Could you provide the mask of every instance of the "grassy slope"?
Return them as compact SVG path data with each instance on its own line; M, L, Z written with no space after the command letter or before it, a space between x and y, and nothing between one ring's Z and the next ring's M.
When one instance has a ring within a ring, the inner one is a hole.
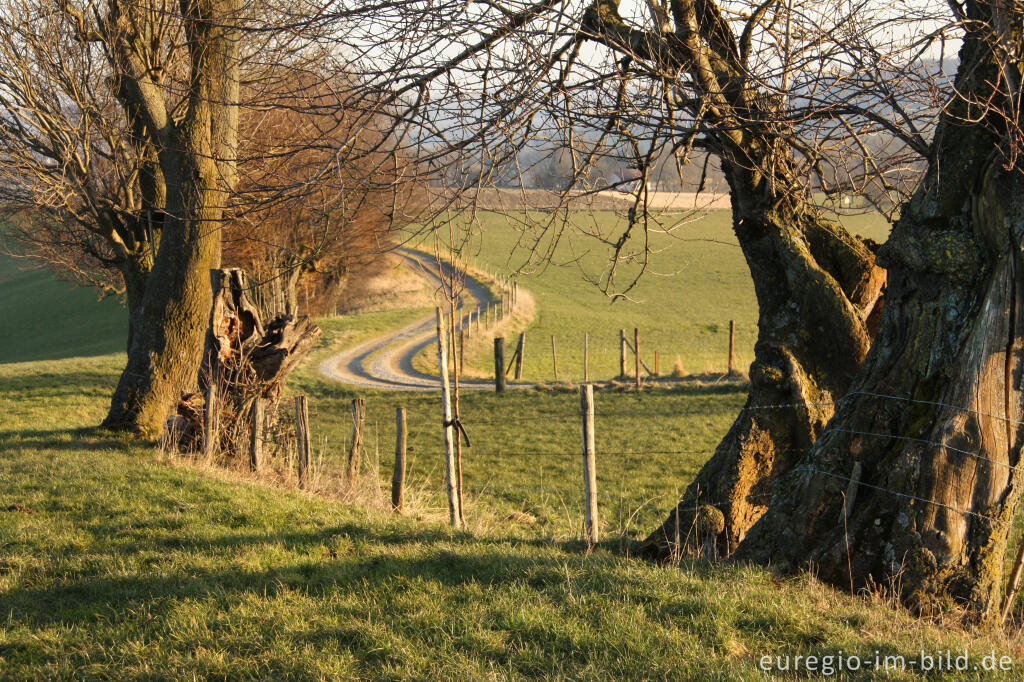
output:
M641 330L641 353L653 370L655 349L661 353L661 373L669 374L678 355L688 373L722 372L726 369L729 319L737 322L737 367L744 370L752 362L758 311L749 272L731 228L731 213L717 210L696 221L685 222L679 217L665 217L663 227L682 222L670 235L651 232L651 263L639 286L625 299L611 300L583 279L583 271L592 276L601 273L608 251L591 238L565 233L552 251L552 264L538 269L527 267L517 278L535 297L540 310L527 332L525 377L532 381L552 381L551 336L556 338L560 380L582 378L582 336L590 332L590 377L604 380L618 374L618 329L626 328L631 342L634 326ZM524 246L537 238L543 216L519 213L507 215L485 212L480 215L478 245L472 258L476 264L507 274L520 267L526 257ZM881 242L887 237L888 223L875 214L843 217L847 228ZM607 233L615 231L624 218L608 211L575 218L582 226ZM493 374L493 363L486 344L480 344L467 363L471 372ZM624 285L635 268L627 263L620 268L619 283ZM434 358L425 357L418 365L426 370L433 364ZM634 239L626 247L637 249ZM548 247L546 236L538 242Z
M113 298L97 302L96 292L54 279L47 270L29 269L30 261L14 259L0 253L0 332L0 363L53 359L75 356L95 356L122 350L125 346L127 315L123 307Z
M687 564L678 569L653 566L617 555L615 539L651 528L679 481L686 481L730 422L744 395L737 387L598 395L599 482L609 545L588 554L575 542L579 521L577 401L573 392L474 393L464 396L464 410L475 445L465 453L471 534L453 534L434 520L441 517L438 409L435 396L368 392L371 452L390 453L394 404L410 408L411 520L256 484L235 473L198 471L160 461L153 451L89 430L102 416L124 355L0 365L0 473L0 510L19 503L37 513L0 512L0 679L71 677L387 677L454 678L543 676L759 679L754 663L764 654L842 651L867 656L952 648L1021 653L1000 636L934 628L881 605L839 595L805 577L782 581L756 569ZM420 316L424 310L399 310L324 321L325 341L293 382L311 396L315 435L328 464L341 465L348 428L347 403L354 393L319 378L314 366L335 349ZM65 329L87 328L96 308L66 312ZM68 333L66 349L88 348ZM384 465L379 480L385 486L391 469ZM45 316L45 300L31 307Z
M4 478L0 508L20 503L36 513L0 511L0 678L372 678L469 679L517 677L763 679L754 667L761 655L782 653L915 654L921 649L1017 652L999 637L918 623L884 606L837 594L805 577L783 581L756 569L688 564L670 569L628 559L601 548L588 555L576 544L526 539L497 530L475 536L259 485L226 474L208 473L160 462L152 451L88 430L101 416L119 369L117 357L0 365L4 422L0 434L0 465Z

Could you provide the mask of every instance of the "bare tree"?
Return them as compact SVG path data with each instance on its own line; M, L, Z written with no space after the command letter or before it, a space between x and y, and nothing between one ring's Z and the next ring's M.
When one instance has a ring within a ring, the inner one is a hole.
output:
M127 365L119 383L105 425L156 435L181 389L195 382L210 305L209 269L220 264L219 224L233 185L237 124L240 0L198 0L94 3L90 2L18 0L4 5L2 17L0 96L5 192L24 207L21 232L64 266L77 252L90 256L95 267L79 269L79 274L114 289L109 272L115 269L123 280L131 315ZM55 252L66 243L74 243L66 257Z
M351 275L364 276L381 266L393 243L392 229L411 220L416 187L405 159L381 149L381 136L386 134L387 121L364 120L359 111L346 109L345 94L355 88L348 75L330 70L315 76L286 63L277 67L280 74L270 79L264 75L250 86L255 92L244 92L240 126L239 179L236 202L242 209L227 223L224 232L225 264L242 267L262 283L258 297L277 302L278 309L295 316L302 292L302 308L315 315L334 311ZM355 159L337 158L336 149L346 147ZM327 178L320 177L324 168L332 168Z
M319 221L303 243L282 243L275 253L291 270L267 274L274 279L317 267L336 242L353 245L352 216L366 217L372 202L375 226L401 211L393 192L401 167L397 155L367 150L380 142L371 111L363 115L359 98L348 99L343 89L344 61L317 44L318 28L312 23L289 25L275 3L151 0L124 2L13 0L0 7L0 194L14 222L14 236L34 256L107 293L124 293L129 313L128 360L105 424L155 435L179 393L194 386L209 312L209 269L220 265L224 220L230 218L228 239L274 241L272 226L260 224L275 210ZM284 111L301 122L275 141ZM361 164L359 172L344 172L349 155L338 150L346 144ZM295 84L322 89L320 98L309 98ZM238 149L239 125L244 125L242 149Z
M769 2L719 5L709 0L654 0L628 9L611 0L583 4L543 0L535 3L442 3L442 7L397 3L375 6L374 33L392 39L360 64L398 104L404 118L426 131L415 143L473 173L463 186L480 187L517 159L529 139L572 150L573 173L564 204L608 186L590 174L598 157L626 158L644 179L666 150L683 163L695 149L716 157L728 182L736 234L751 270L761 314L749 397L743 412L674 514L644 545L654 555L671 550L675 518L691 523L697 487L726 517L718 549L762 562L796 567L813 561L820 576L841 585L893 584L909 603L927 610L953 601L985 617L1012 603L1001 591L1003 555L1020 488L1019 298L1020 197L1021 6L1013 0L914 4ZM879 306L887 275L875 263L874 246L847 233L816 206L813 191L862 193L900 218L878 264L890 268L885 308ZM626 294L644 266L650 216L641 182L621 232L591 234L611 250L608 269L594 280L613 294ZM544 259L573 226L569 215L559 213L540 226L524 225L529 254ZM959 71L951 83L944 67L947 38L962 39ZM359 9L341 5L337 17L359 21ZM1015 568L1010 591L1020 586L1021 570ZM403 68L372 69L380 60ZM874 329L882 329L869 356Z

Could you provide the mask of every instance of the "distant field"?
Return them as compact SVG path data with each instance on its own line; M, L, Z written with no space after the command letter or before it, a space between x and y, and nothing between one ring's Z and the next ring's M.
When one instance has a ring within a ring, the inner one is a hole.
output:
M563 192L541 189L503 188L487 188L468 193L465 200L471 199L477 208L487 210L507 211L512 210L548 210L560 207L567 202ZM654 210L686 211L696 209L729 209L729 195L710 192L698 194L689 192L650 191L646 198L648 206ZM615 210L624 211L633 205L635 199L630 193L613 190L604 190L592 194L572 193L569 200L572 208L605 211Z
M470 241L471 263L508 275L518 271L517 280L532 293L538 305L538 315L527 331L525 378L531 381L552 381L551 336L555 336L560 381L582 379L583 332L590 332L590 378L607 379L618 374L618 329L625 328L631 340L634 326L641 331L641 356L653 370L655 349L660 353L662 374L670 373L677 357L690 375L726 370L729 320L737 321L737 367L745 372L751 361L756 337L757 307L749 271L731 229L731 212L715 210L696 220L688 216L665 216L650 231L651 262L639 285L625 297L613 301L585 278L597 279L608 265L608 246L581 234L581 230L616 235L625 219L614 212L576 213L572 229L541 231L550 214L481 212L475 236ZM881 242L887 237L889 225L880 215L843 216L848 229ZM470 372L493 375L493 360L482 343L467 362ZM635 261L622 264L617 282L622 287L639 268ZM534 246L549 256L549 264L530 260L529 249ZM642 251L642 244L636 236L627 243L626 253ZM421 363L426 369L434 360L426 353Z
M0 363L55 359L78 356L96 356L124 350L127 331L127 312L114 297L99 302L95 290L79 287L56 279L49 270L31 267L32 261L14 259L0 252L0 336Z

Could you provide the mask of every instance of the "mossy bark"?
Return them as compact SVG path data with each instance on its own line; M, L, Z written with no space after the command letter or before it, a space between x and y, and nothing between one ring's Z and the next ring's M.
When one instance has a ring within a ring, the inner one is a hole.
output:
M984 37L969 34L962 49L956 90L979 104L956 100L940 119L926 178L902 213L878 259L890 272L885 308L877 338L852 387L818 442L777 485L768 511L738 548L736 557L789 569L812 565L820 578L853 589L888 586L913 608L928 613L956 603L981 619L995 615L1000 607L1003 559L1009 530L1021 493L1021 338L1024 322L1024 175L1007 161L998 102L996 62Z
M759 306L759 323L747 402L727 434L664 523L643 542L641 553L663 559L678 551L697 550L708 540L697 536L697 511L709 504L722 512L726 523L716 539L718 556L728 556L766 509L776 481L816 439L833 412L833 402L847 390L870 345L872 314L880 304L885 277L868 245L825 217L799 195L776 197L765 192L756 174L748 170L749 164L723 164L732 192L733 226L751 273Z

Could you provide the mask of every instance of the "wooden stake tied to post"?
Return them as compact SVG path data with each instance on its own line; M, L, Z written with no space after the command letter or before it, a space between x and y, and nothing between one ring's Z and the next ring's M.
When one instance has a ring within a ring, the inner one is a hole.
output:
M442 312L439 306L436 310L436 328L442 402L442 421L444 446L446 491L448 499L450 525L457 529L462 527L462 513L459 507L459 499L457 487L454 439L458 435L455 431L452 415L448 369L446 333Z
M458 370L459 374L462 374L464 370L464 359L465 337L465 332L463 328L459 328L458 345L459 349L458 356Z
M392 483L392 507L395 512L400 513L404 512L404 488L406 468L407 433L406 411L404 407L396 407L396 431L395 462Z

